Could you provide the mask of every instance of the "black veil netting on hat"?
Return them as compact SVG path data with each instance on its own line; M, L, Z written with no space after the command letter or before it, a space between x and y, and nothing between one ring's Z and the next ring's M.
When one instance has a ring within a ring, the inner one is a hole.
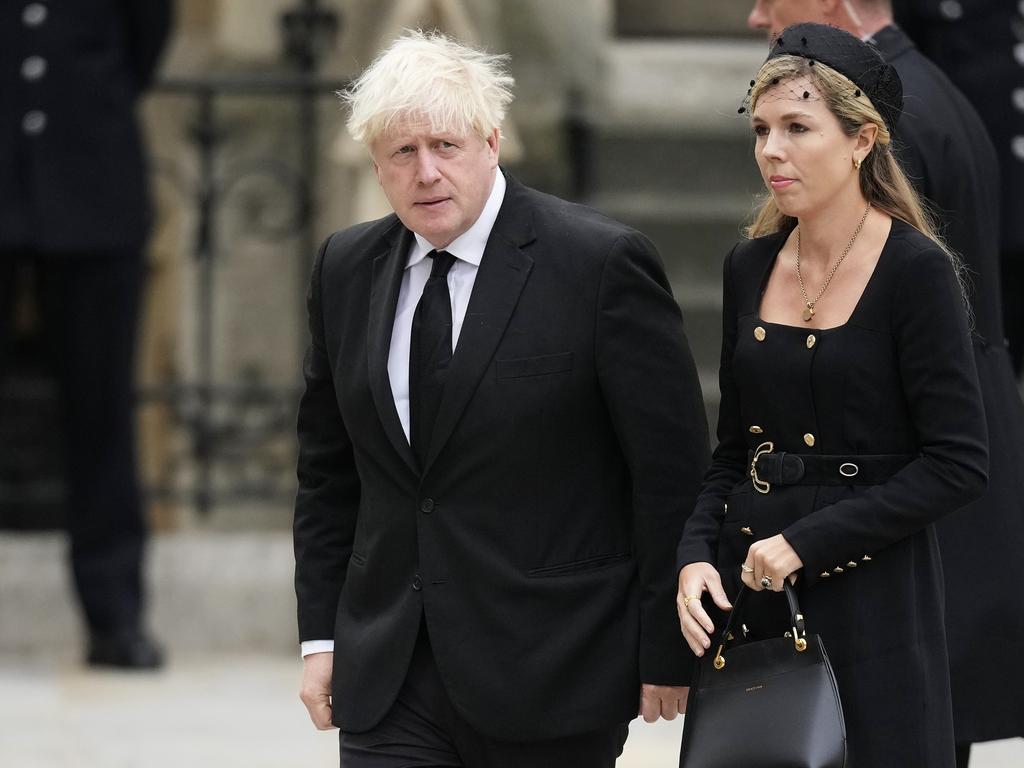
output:
M881 116L890 132L894 131L903 107L902 83L895 69L885 61L873 46L838 28L822 24L802 23L787 27L772 44L766 62L784 55L798 56L807 59L810 65L820 62L842 74L856 86L850 96L856 98L866 96ZM747 97L738 111L742 113L749 110L749 89ZM807 98L811 95L805 90L802 98ZM751 90L756 81L751 81Z

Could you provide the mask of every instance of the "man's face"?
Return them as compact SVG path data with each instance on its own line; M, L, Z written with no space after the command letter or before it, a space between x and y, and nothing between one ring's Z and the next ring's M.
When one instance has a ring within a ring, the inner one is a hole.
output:
M804 22L827 23L828 19L825 12L825 5L819 0L756 0L747 20L747 25L752 29L761 29L766 31L770 39L775 37L790 25Z
M426 123L407 122L374 141L370 148L377 177L392 208L406 227L425 238L437 249L444 248L470 228L480 215L492 188L499 157L499 133L496 128L485 140L471 131L467 134L436 132Z

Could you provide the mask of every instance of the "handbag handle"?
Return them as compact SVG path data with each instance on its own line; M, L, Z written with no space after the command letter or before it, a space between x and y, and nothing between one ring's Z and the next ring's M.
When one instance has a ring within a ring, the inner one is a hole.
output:
M796 652L804 652L807 648L805 621L800 609L796 593L789 580L785 578L783 585L788 604L791 619L792 635ZM731 630L741 615L745 597L748 592L748 587L744 584L737 595L727 623L721 634L717 651L713 663L714 669L719 670L724 668L726 663L723 652L728 642L735 638Z

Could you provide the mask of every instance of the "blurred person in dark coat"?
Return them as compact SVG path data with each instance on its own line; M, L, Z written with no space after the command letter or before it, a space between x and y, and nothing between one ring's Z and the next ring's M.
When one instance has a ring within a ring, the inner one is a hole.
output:
M1003 338L999 262L999 164L984 125L966 98L893 21L890 0L756 0L747 23L775 35L791 23L808 21L831 24L872 42L897 71L903 83L904 109L896 129L897 156L911 181L929 201L944 228L942 234L950 247L962 257L969 271L975 359L986 412L990 445L989 488L984 497L937 523L946 583L946 617L958 759L965 766L970 743L1024 734L1024 704L1019 693L1024 684L1024 593L1006 587L1020 582L1019 557L1024 545L1024 412ZM1020 209L1009 208L1005 216L1020 228Z
M144 154L135 113L138 98L151 82L172 21L170 3L163 0L77 0L73 2L4 1L0 8L0 372L10 329L16 267L29 263L35 275L44 334L61 392L66 439L67 526L70 536L71 569L89 635L88 662L95 665L141 668L159 667L162 654L143 628L142 559L146 533L134 458L133 355L144 269L142 253L151 221Z
M1001 252L1005 325L1015 369L1018 376L1024 371L1024 217L1019 214L1024 210L1024 3L1010 0L894 0L897 21L924 53L936 63L963 92L980 114L995 145L1000 161L1002 206Z

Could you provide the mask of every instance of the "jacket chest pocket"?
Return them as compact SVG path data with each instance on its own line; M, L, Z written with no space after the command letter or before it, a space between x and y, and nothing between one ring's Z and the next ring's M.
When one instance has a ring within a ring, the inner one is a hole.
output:
M532 357L499 360L495 360L496 378L500 380L535 377L571 371L573 367L574 355L573 351Z

